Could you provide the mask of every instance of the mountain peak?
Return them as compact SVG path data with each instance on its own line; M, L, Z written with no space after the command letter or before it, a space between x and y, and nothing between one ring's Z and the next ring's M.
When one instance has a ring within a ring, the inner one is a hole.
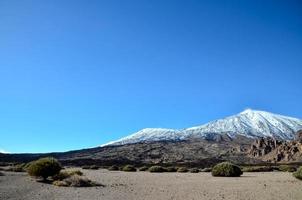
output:
M257 111L255 110L250 109L252 108L248 108L239 113L242 114L247 114L252 113Z
M266 111L256 110L254 110L250 108L248 108L239 113L240 114L242 115L247 114L259 114L263 113L270 114L274 114Z
M230 116L223 119L219 119L200 126L198 126L180 130L157 128L151 128L143 129L133 134L114 142L110 143L112 145L118 145L141 142L159 141L180 140L185 140L189 138L194 138L209 139L214 138L218 135L227 135L230 137L235 137L238 135L250 138L268 137L272 137L283 140L293 140L297 131L302 130L302 120L285 116L275 114L263 111L254 110L250 109L246 109L237 115Z

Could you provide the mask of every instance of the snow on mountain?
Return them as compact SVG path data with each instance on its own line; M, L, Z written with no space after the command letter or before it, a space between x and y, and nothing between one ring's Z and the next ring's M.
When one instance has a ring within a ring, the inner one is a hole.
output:
M149 128L143 129L138 132L116 141L111 142L101 146L110 145L118 145L141 142L160 141L167 140L165 141L176 140L184 140L190 138L196 138L209 139L218 134L226 134L231 137L235 137L236 135L240 135L251 138L264 137L273 137L284 140L294 140L295 134L298 130L302 130L302 120L298 119L275 114L263 111L259 111L248 109L238 114L210 122L204 125L180 130L157 128Z

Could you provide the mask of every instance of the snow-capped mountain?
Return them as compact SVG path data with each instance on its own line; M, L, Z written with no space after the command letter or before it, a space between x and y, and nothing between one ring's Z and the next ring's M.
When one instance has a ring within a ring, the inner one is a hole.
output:
M275 114L263 111L259 111L248 109L239 114L213 121L203 125L180 130L157 128L149 128L143 129L133 134L119 140L103 145L118 145L141 142L159 141L182 140L193 138L210 139L215 136L225 134L231 137L239 135L251 138L264 137L272 137L284 140L291 140L295 138L295 134L298 130L302 130L302 120Z

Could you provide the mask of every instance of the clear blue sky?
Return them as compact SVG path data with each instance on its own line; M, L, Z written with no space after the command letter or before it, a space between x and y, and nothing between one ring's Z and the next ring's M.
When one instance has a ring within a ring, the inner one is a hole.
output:
M302 1L286 1L270 0L252 1L148 0L69 1L55 0L42 1L22 0L1 0L0 6L0 150L12 152L39 152L62 151L96 146L132 133L146 127L183 128L202 124L215 119L238 113L246 108L259 109L295 117L302 118L301 98L302 94Z

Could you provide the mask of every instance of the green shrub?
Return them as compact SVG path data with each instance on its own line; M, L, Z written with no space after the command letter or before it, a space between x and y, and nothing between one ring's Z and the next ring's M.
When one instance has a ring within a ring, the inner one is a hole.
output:
M201 171L197 168L192 168L188 171L191 173L199 173Z
M50 176L58 175L61 169L61 165L56 159L49 157L46 158L42 158L38 160L31 163L27 170L28 174L31 176L37 177L41 177L45 180L46 179Z
M281 171L286 172L294 172L298 169L294 166L286 165L280 165L278 169Z
M140 171L147 171L149 168L146 166L142 166L144 167L140 167L139 170Z
M113 171L118 171L119 169L119 167L115 165L112 165L112 166L108 168L108 170Z
M212 170L212 176L216 176L231 177L238 177L243 174L242 173L241 168L231 163L227 162L225 162L215 165L213 169Z
M212 168L204 168L199 171L201 172L211 172L212 170Z
M189 170L185 167L181 167L177 169L177 172L182 173L188 172Z
M135 172L136 170L137 169L133 166L131 165L127 165L123 167L122 170L122 171L131 172Z
M175 167L167 167L166 170L168 172L177 172L177 168Z
M293 176L298 179L301 180L302 180L302 166L298 168L296 172L293 173Z
M276 167L268 166L246 166L242 168L242 171L245 172L269 172L273 171L277 169Z
M167 171L166 168L165 168L161 166L152 166L149 168L149 172L155 173L166 172Z

